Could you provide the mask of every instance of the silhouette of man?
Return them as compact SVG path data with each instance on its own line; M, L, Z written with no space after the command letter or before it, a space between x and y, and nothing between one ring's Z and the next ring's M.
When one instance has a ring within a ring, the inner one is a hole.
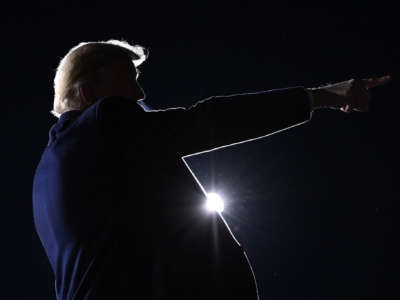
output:
M389 77L344 81L336 84L310 89L298 87L227 96L210 97L188 108L178 108L146 112L137 103L146 97L138 82L138 66L149 56L145 48L122 41L82 43L71 49L59 64L54 81L55 96L52 114L60 118L49 131L49 142L43 153L34 175L33 190L34 223L55 276L55 288L58 300L147 299L257 299L257 289L250 265L242 248L218 214L205 213L203 208L205 196L181 158L185 155L263 136L278 130L307 122L316 108L328 107L345 111L368 111L369 96L368 89L387 82Z

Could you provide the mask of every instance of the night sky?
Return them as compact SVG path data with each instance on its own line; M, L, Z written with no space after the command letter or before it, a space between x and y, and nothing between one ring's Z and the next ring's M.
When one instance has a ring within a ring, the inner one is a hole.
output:
M187 161L206 190L219 192L225 198L226 210L223 215L236 236L246 249L257 278L261 299L400 299L398 267L398 239L399 161L398 115L400 106L397 91L398 29L396 9L381 2L353 1L344 5L334 2L321 3L317 6L284 3L272 4L266 1L200 1L175 4L171 1L155 2L71 2L63 1L16 3L2 8L2 72L1 155L2 159L1 198L4 205L0 211L1 299L55 299L53 275L45 253L34 227L32 208L32 184L34 172L48 140L48 131L57 119L49 113L53 103L53 79L58 62L70 48L83 41L121 39L150 48L150 56L142 66L139 81L147 94L146 103L153 108L190 105L209 96L251 92L295 86L313 87L350 79L392 75L392 81L387 85L373 89L370 112L346 114L338 110L316 110L309 122L268 137L188 158Z

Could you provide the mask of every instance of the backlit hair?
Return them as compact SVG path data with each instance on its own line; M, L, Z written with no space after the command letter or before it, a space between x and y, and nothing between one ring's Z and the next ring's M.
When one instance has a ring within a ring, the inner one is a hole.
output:
M70 110L80 110L84 109L79 96L79 86L84 83L95 81L99 79L100 69L106 65L111 63L119 59L129 58L134 64L136 68L145 61L149 54L149 50L139 45L132 45L125 41L121 40L107 40L109 41L87 42L83 42L72 48L61 60L57 68L54 80L54 98L53 109L49 112L58 118L63 113Z

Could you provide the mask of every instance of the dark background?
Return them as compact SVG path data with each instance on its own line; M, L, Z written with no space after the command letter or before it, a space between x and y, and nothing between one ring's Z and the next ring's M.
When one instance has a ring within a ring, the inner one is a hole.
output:
M370 112L346 114L336 110L316 110L310 122L259 140L192 157L188 161L207 191L215 190L223 194L227 206L224 216L247 250L256 274L262 299L399 299L397 245L399 229L397 223L399 194L397 173L399 165L398 113L399 101L395 88L397 83L398 30L396 8L383 2L352 1L347 3L325 2L319 5L260 2L202 1L180 3L166 2L84 2L53 1L55 2L15 3L3 7L1 20L2 40L1 81L2 85L1 134L2 177L0 221L1 299L55 299L53 274L34 227L32 212L32 183L34 171L48 140L48 130L57 119L48 113L52 108L53 97L52 82L58 62L70 48L83 41L124 39L150 48L150 58L140 68L142 72L140 82L147 95L146 102L153 107L188 105L210 96L297 86L313 87L354 78L364 78L392 74L392 81L385 86L373 89Z

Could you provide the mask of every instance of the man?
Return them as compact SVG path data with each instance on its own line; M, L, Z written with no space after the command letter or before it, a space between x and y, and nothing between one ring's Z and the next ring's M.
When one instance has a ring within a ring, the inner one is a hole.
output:
M327 107L344 111L368 111L369 89L387 82L390 77L346 81L313 89L297 87L253 93L213 97L203 100L190 107L146 112L136 102L146 97L138 82L138 67L147 57L146 49L121 41L112 40L105 42L82 43L75 47L61 60L54 80L55 98L52 113L60 119L51 128L49 142L37 167L33 185L33 201L35 225L55 275L55 287L58 300L140 299L257 299L256 284L243 248L234 238L219 215L205 213L203 208L205 195L193 179L181 158L185 155L263 136L308 121L314 109Z

